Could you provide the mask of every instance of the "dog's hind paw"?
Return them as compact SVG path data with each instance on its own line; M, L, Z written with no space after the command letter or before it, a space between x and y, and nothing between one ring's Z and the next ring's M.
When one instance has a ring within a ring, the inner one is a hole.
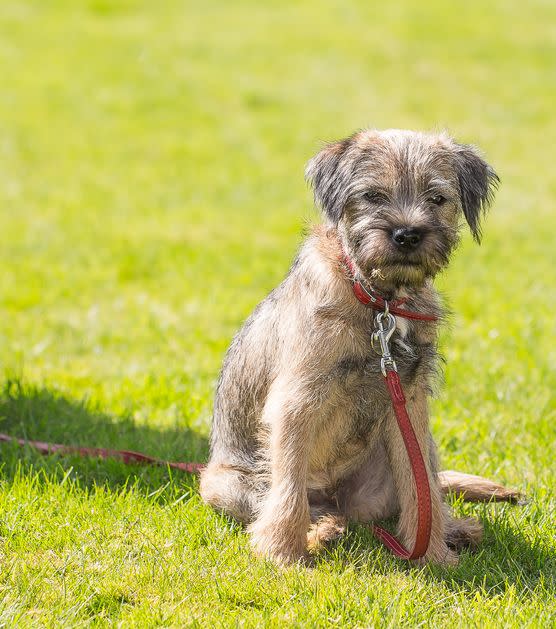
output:
M307 543L309 551L313 552L317 552L322 549L325 545L338 539L345 533L347 521L344 516L328 514L319 518L317 521L312 524L307 534Z
M483 527L480 521L475 518L453 518L448 523L446 529L446 543L449 548L458 552L464 549L476 550L483 537Z

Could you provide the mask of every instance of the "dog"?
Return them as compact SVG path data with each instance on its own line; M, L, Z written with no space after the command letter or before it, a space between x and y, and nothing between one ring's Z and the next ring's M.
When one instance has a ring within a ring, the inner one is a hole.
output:
M352 289L352 270L366 287L389 301L403 300L402 308L443 318L443 307L431 281L447 265L465 219L476 241L481 241L481 217L490 204L499 179L474 147L457 143L447 135L400 130L364 130L324 147L308 164L306 174L324 218L304 242L284 281L259 304L235 337L225 357L215 396L209 461L201 476L200 493L206 503L247 525L254 552L282 564L297 561L343 533L349 521L368 523L398 515L398 536L409 549L415 540L417 523L416 494L410 464L381 372L380 361L370 345L375 311L359 302ZM484 478L453 472L439 473L436 450L429 426L428 398L432 393L438 368L437 323L396 317L396 329L392 339L392 353L405 391L408 412L426 463L432 503L432 532L424 560L445 565L457 564L459 550L479 544L483 526L474 518L455 519L443 499L448 492L461 492L472 500L515 500L518 494Z

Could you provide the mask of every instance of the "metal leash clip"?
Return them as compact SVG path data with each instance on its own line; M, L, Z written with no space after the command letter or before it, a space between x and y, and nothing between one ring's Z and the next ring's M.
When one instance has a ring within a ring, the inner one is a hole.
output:
M381 371L386 378L387 371L397 371L397 366L390 352L389 341L393 334L396 328L396 319L389 311L387 302L385 302L385 308L384 312L379 312L375 317L375 330L372 335L371 340L372 346L377 340L380 344L381 354Z

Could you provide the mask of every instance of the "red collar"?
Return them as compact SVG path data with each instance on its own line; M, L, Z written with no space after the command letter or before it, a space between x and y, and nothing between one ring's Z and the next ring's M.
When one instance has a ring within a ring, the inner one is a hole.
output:
M387 302L381 295L371 288L367 289L358 278L355 266L347 254L343 253L341 260L350 273L350 279L355 297L364 305L369 305L374 310L385 311L387 307L392 314L408 319L426 321L437 321L439 316L421 313L400 308L408 299L401 299Z

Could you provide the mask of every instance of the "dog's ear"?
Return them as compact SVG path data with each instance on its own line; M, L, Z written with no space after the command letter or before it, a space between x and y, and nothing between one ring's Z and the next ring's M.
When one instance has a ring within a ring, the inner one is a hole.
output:
M308 162L305 172L305 178L312 186L316 203L335 226L341 219L348 195L348 189L351 177L351 168L348 160L343 159L351 143L351 139L348 139L329 144L324 148Z
M456 167L460 190L461 202L464 215L469 225L474 238L479 243L481 238L481 218L490 205L499 182L499 178L490 165L485 162L473 146L456 144L455 154L456 158Z

